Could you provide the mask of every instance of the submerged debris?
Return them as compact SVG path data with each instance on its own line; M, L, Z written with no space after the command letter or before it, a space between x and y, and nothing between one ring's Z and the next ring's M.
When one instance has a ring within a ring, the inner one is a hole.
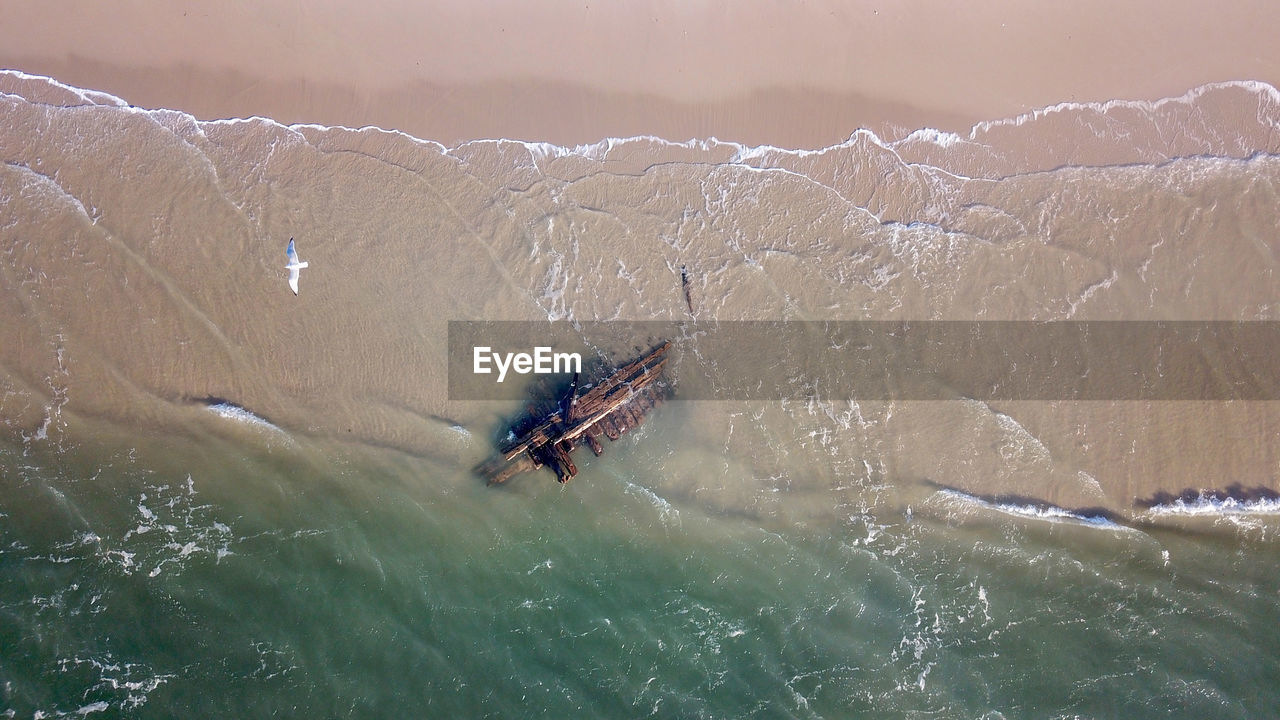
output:
M600 436L614 440L642 423L645 415L665 398L667 387L660 380L670 342L664 342L644 356L617 370L596 385L579 394L576 374L563 403L522 433L512 431L516 438L491 459L476 468L476 472L487 479L489 485L502 483L517 474L546 466L555 473L559 482L565 483L578 473L570 457L571 453L584 442L598 457L603 451Z

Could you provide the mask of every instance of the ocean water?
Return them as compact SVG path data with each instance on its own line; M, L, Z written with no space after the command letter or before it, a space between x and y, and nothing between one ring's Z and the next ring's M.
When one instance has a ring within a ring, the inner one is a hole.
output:
M541 472L493 490L473 475L520 404L450 400L445 375L446 321L495 319L1277 320L1279 95L1248 82L1209 86L1160 103L1065 105L978 126L966 137L919 131L893 140L862 132L822 152L748 147L712 140L613 139L579 149L501 140L448 148L387 131L280 125L264 119L202 123L175 111L142 111L112 97L10 72L0 77L0 589L0 717L104 717L1270 717L1280 705L1278 405L1273 401L670 401L599 458L576 457L582 474L566 487ZM283 246L292 235L308 267L297 298L286 288Z

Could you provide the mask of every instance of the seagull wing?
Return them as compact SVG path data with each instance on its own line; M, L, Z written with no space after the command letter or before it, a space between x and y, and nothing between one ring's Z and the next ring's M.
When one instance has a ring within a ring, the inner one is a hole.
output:
M291 288L296 296L299 292L299 282L300 270L297 268L291 268L288 281Z
M296 264L298 261L298 257L295 248L294 238L290 238L286 253L290 264Z

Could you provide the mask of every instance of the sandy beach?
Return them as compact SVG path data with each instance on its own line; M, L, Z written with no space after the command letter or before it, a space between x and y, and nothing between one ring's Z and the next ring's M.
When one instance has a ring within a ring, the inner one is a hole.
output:
M132 0L120 3L65 2L56 13L34 2L0 8L0 65L115 94L141 107L181 109L201 119L264 116L283 122L392 128L451 146L465 140L499 137L574 145L611 137L651 135L677 140L712 137L755 145L812 148L839 143L861 126L887 137L924 126L961 133L978 121L1008 117L1055 103L1170 97L1209 82L1252 79L1280 85L1280 52L1269 36L1280 23L1280 6L1240 1L1207 9L1194 2L1078 3L1060 7L1002 0L957 8L933 3L813 2L744 6L707 0L613 4L493 2L385 3L373 9L330 0L299 6L277 2L235 8L214 2L156 3Z

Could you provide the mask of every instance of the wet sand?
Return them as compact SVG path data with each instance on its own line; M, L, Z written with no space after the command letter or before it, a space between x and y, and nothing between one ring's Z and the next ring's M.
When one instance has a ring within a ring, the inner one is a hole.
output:
M3 274L5 325L0 417L26 443L52 438L76 415L158 430L223 422L198 404L204 398L228 399L292 433L391 448L469 467L490 452L489 436L513 406L449 400L445 381L446 319L675 319L687 316L679 268L686 267L699 319L1276 320L1275 157L1276 89L1256 83L1211 87L1162 103L1066 108L979 127L973 142L920 134L890 144L868 133L819 154L716 143L610 142L576 150L511 142L477 142L450 149L395 133L284 126L269 121L200 123L179 112L140 112L108 98L34 79L6 76L2 182ZM1131 515L1148 499L1185 490L1276 487L1276 404L862 402L742 406L690 403L653 422L650 444L667 452L650 481L662 495L774 518L823 517L872 503L902 508L942 485L983 497L1022 497ZM283 247L291 235L308 262L299 298L286 289Z
M1275 319L1277 91L1280 52L1259 38L1275 10L1232 5L1204 18L1196 5L1131 6L1113 13L1076 5L1069 17L1004 2L945 18L930 7L812 4L748 18L719 5L597 10L496 5L477 10L409 8L355 16L342 3L208 16L211 6L126 4L108 9L85 5L68 14L5 8L0 64L121 96L132 106L174 108L204 119L260 115L272 121L200 124L181 112L137 113L106 98L33 79L5 76L3 267L3 339L0 416L23 443L53 438L74 414L152 429L206 425L202 398L229 399L289 431L474 463L505 409L448 401L443 383L444 319L656 319L684 315L679 269L686 266L699 317L725 319ZM906 506L935 486L1135 514L1145 499L1201 489L1277 489L1276 404L906 403L731 409L693 404L676 411L658 490L737 512L794 517L877 503ZM290 235L307 261L301 299L283 292L282 247ZM382 132L282 126L291 123L390 127L433 142ZM487 137L527 138L533 142L463 142ZM603 136L652 136L648 139L598 143ZM714 136L739 142L664 142Z
M886 138L924 126L961 133L977 122L1008 117L1057 103L1171 97L1208 82L1251 79L1280 85L1280 53L1268 35L1280 22L1280 7L1236 2L1207 11L1198 3L1076 3L1060 8L1001 1L955 10L927 3L822 2L741 9L725 3L628 3L607 7L565 3L406 4L370 10L331 0L300 7L278 3L235 9L213 2L153 4L135 1L114 4L70 3L63 13L32 5L6 7L0 23L0 65L112 93L142 107L180 109L203 119L261 116L292 123L393 128L451 145L470 139L499 137L573 145L611 137L651 135L677 140L714 137L753 145L816 148L838 143L863 126Z

